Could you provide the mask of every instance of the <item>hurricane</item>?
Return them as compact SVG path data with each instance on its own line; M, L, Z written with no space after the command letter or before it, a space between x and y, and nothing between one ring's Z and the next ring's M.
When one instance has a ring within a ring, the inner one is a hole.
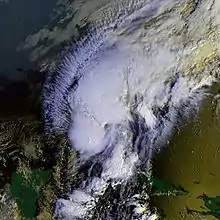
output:
M210 33L208 29L201 29L209 19L197 20L198 16L211 19L215 25L219 22L216 16L220 9L218 1L194 1L198 8L189 13L184 9L186 1L170 0L121 0L117 1L109 1L89 16L86 32L81 38L73 42L71 47L59 61L55 70L46 79L43 97L43 108L45 125L47 132L62 133L66 134L73 148L79 153L80 169L84 173L84 177L77 185L73 187L72 192L63 197L57 199L55 215L58 219L107 219L111 220L122 219L157 219L157 215L149 205L149 197L145 187L138 182L138 173L143 172L147 173L151 168L151 161L155 153L165 146L174 129L181 127L184 118L195 119L204 98L208 96L208 90L218 77L208 57L208 52L203 55L202 51L210 46L213 59L218 56L214 32ZM95 210L100 210L97 218Z

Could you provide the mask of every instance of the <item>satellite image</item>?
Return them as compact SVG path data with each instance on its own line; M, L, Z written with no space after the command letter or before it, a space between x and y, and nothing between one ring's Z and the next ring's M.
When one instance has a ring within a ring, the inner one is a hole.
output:
M220 220L220 60L220 0L34 0L0 0L0 166L0 220L171 220Z

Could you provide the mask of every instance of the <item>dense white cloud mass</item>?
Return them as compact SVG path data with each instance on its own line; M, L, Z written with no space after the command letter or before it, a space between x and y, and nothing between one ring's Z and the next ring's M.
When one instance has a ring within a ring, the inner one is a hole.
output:
M106 6L97 16L98 18L106 12L106 16L93 25L92 30L85 39L80 42L66 58L56 77L48 80L49 91L46 96L44 104L46 121L54 130L61 131L68 129L68 135L72 144L81 154L83 163L93 155L93 165L101 164L101 173L97 176L92 176L87 180L66 199L58 200L56 211L58 215L62 215L64 219L86 218L87 211L91 209L95 204L94 200L106 186L107 182L112 181L116 184L125 183L131 178L138 165L145 165L149 160L154 149L162 147L169 137L173 129L180 121L179 116L188 116L198 110L200 104L205 95L204 86L210 86L216 79L209 74L205 74L203 69L197 69L198 76L191 74L187 65L193 65L196 60L194 54L195 46L199 48L198 45L188 44L178 35L184 28L184 22L180 17L176 7L168 11L179 1L130 1L124 0ZM149 215L144 214L139 219L150 219ZM67 120L66 113L67 109L71 116ZM156 24L150 22L157 16ZM122 2L128 7L124 8ZM199 13L203 13L203 7ZM152 214L150 218L156 218Z

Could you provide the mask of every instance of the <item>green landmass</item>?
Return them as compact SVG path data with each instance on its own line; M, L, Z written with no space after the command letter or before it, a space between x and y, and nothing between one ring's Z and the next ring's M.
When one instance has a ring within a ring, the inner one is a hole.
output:
M22 220L30 219L47 220L53 219L53 214L55 206L55 202L58 195L61 195L71 190L71 184L75 179L77 167L77 161L76 151L69 149L69 143L65 135L53 136L49 135L45 136L41 115L42 115L40 103L41 90L43 85L43 81L44 75L36 70L29 70L27 73L26 81L18 82L10 81L2 77L0 84L0 100L1 104L0 115L0 196L8 199L2 199L3 202L0 202L0 219L7 220L13 219ZM31 74L38 74L38 76L34 76Z

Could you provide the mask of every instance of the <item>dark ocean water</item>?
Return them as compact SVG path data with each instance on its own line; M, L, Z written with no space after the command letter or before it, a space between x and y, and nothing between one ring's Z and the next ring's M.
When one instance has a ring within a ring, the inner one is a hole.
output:
M41 29L50 22L50 16L56 4L57 0L46 0L48 1L40 0L36 1L22 0L11 0L6 2L0 2L0 61L0 74L12 78L19 78L22 76L21 72L17 71L17 68L21 68L25 69L30 68L34 65L29 60L29 51L17 51L19 44L29 35Z

